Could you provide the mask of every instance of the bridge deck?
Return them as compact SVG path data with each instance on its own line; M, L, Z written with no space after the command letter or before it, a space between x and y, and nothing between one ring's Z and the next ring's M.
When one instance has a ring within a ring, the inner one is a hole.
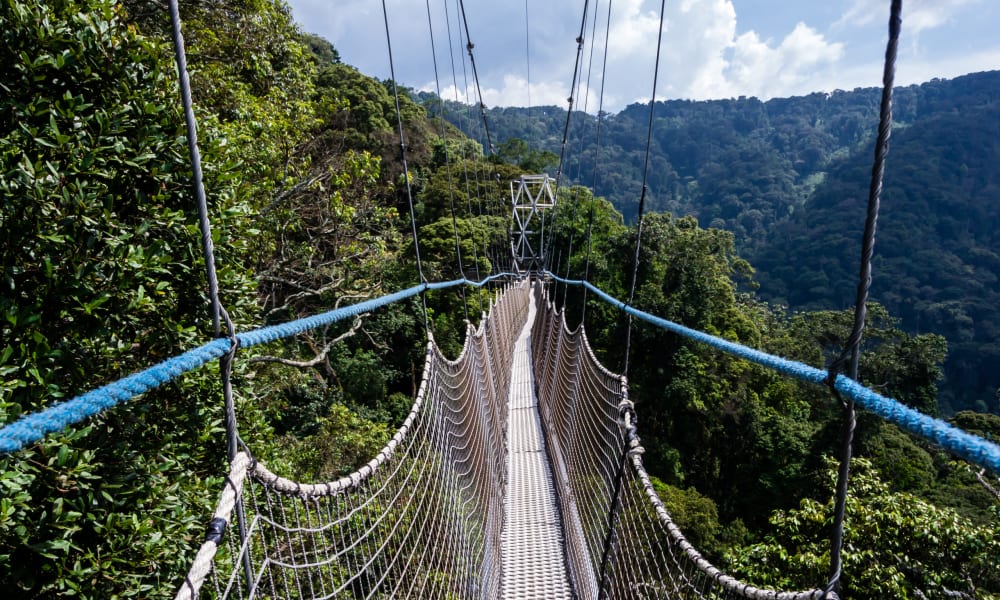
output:
M535 304L531 301L527 322L516 342L508 407L507 494L505 504L506 519L502 537L502 553L504 568L502 597L523 599L542 598L572 598L571 589L567 578L562 529L538 409L531 358L531 329L535 316Z

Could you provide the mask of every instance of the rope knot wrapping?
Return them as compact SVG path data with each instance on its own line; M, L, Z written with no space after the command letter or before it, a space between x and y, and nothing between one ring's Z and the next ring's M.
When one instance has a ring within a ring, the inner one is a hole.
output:
M224 538L228 524L228 522L225 518L215 517L210 521L205 533L204 542L211 542L218 545Z
M636 416L634 408L634 403L630 400L626 398L621 400L618 405L619 418L624 422L625 420L626 414L628 414L633 425L634 425Z

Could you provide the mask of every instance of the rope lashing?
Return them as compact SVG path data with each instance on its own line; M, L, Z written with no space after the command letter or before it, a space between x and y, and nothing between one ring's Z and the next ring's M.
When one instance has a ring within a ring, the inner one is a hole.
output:
M176 596L176 600L192 600L198 597L198 593L205 580L212 571L213 560L218 547L224 538L225 530L233 510L240 502L246 476L253 461L247 453L241 451L233 459L230 466L230 471L204 540L181 587Z

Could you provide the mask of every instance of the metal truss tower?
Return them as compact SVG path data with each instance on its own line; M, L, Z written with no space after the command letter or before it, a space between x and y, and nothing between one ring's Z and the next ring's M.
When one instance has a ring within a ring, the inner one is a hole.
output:
M513 257L518 270L522 272L542 270L545 260L545 212L555 206L556 202L552 184L554 180L546 174L539 175L521 175L519 180L511 181L511 190L513 225L511 235L511 242Z

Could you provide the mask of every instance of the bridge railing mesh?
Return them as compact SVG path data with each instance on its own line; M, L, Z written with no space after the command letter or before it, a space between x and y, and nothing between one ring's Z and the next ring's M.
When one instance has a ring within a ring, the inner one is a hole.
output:
M243 453L234 462L213 523L235 522L234 509L244 511L248 533L242 541L232 526L224 542L219 535L209 535L177 597L234 598L495 598L499 594L502 571L499 534L503 521L505 404L509 388L514 339L525 323L529 289L523 282L502 293L476 330L470 326L463 352L454 362L445 358L431 340L428 345L423 379L410 415L379 455L356 472L337 481L315 484L298 483L278 476Z
M686 540L659 499L643 465L642 452L625 378L606 369L595 357L582 326L572 331L544 293L537 293L539 305L532 335L540 410L546 434L563 519L570 579L579 597L636 599L649 598L738 598L796 600L825 597L822 589L790 592L760 589L721 573ZM832 592L826 598L837 598Z

